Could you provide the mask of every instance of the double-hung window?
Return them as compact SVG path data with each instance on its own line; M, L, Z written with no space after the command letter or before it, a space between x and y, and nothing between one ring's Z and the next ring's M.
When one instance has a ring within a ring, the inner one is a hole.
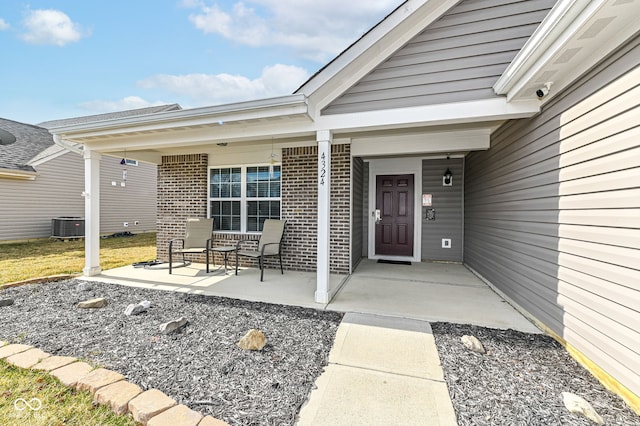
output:
M215 226L217 230L242 233L251 232L261 232L265 218L279 219L281 206L281 171L280 166L245 166L214 168L210 168L209 177L209 216L215 219Z

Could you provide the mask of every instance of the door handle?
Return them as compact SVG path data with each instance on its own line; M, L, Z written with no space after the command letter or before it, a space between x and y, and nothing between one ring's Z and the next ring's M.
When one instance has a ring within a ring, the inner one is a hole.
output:
M380 209L376 209L373 213L374 219L376 224L379 224L382 220L381 213Z

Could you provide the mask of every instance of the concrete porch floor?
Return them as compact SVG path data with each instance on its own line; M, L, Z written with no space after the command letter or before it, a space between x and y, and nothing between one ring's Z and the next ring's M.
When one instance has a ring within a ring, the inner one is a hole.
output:
M330 275L331 300L329 304L318 304L313 301L316 287L316 273L287 271L282 275L275 269L265 269L264 282L259 282L259 270L254 268L241 268L237 277L231 267L226 275L222 266L217 265L207 274L203 263L174 268L172 276L168 274L168 265L164 264L145 268L129 266L104 271L99 275L81 279L131 286L225 297L245 300L347 312L363 313L428 321L438 321L470 324L503 329L509 328L530 333L540 333L538 329L463 265L425 262L408 265L385 264L363 259L352 276Z

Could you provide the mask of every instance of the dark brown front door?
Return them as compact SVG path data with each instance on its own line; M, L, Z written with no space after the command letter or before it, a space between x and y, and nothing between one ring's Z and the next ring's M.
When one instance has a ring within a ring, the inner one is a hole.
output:
M376 209L380 210L380 219L375 226L375 247L376 255L409 256L413 256L414 234L414 175L378 175L376 179Z

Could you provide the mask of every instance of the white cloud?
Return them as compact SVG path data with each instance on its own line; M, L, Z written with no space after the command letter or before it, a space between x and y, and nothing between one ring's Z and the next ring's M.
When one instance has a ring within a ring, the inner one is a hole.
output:
M79 105L84 109L97 113L101 113L114 112L163 105L169 104L165 102L158 101L154 102L150 102L136 96L130 96L114 101L107 101L97 100L85 102Z
M70 18L64 13L60 11L51 9L34 10L29 12L23 22L26 32L21 35L22 39L27 42L33 44L41 44L63 46L66 44L79 41L83 36L82 30L79 24L72 22Z
M241 44L252 46L280 45L294 48L300 55L320 62L324 62L339 53L400 4L398 0L321 0L250 0L235 3L230 10L224 10L216 4L210 5L198 0L183 0L183 6L200 9L189 16L194 26L204 32L217 34Z
M272 97L290 94L310 76L307 71L299 67L277 64L264 68L260 77L253 79L240 75L220 74L213 75L209 74L168 75L164 74L155 75L138 82L138 86L145 89L161 89L178 96L188 97L191 103L198 105L210 105Z
M0 18L0 31L9 29L10 27L9 23L7 23L4 19Z

